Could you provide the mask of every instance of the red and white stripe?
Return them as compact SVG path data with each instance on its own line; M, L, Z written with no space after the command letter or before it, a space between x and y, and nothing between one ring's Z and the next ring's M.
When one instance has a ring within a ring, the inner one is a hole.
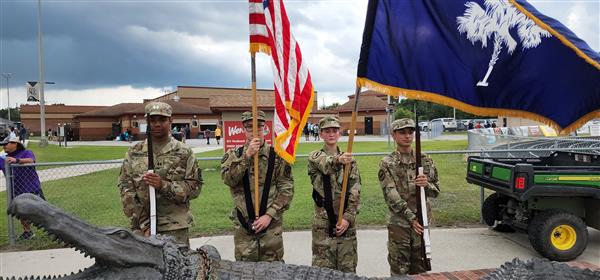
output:
M265 21L263 2L262 0L249 0L249 20L250 42L250 52L263 52L270 55L269 44L269 40L268 33Z
M257 50L271 54L274 80L275 102L274 127L275 137L275 149L279 155L289 163L293 163L295 159L296 146L301 136L302 130L306 123L312 107L314 91L308 69L302 58L300 48L291 31L290 24L282 0L269 0L269 5L263 11L264 24L266 25L268 53L265 49ZM252 43L262 44L263 35L257 10L258 6L263 7L262 0L250 0L250 38L252 52Z

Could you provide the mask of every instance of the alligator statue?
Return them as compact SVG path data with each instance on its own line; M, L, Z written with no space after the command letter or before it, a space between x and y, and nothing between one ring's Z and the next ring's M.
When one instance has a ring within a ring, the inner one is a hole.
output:
M600 279L600 271L593 271L589 269L582 269L570 266L564 263L553 261L549 261L545 259L533 259L526 261L515 258L512 262L507 262L497 269L480 280L528 279L551 280L596 280Z
M191 250L186 246L178 245L172 237L158 235L147 238L136 235L122 228L99 228L69 214L32 194L22 194L13 200L8 210L10 215L28 220L37 227L42 229L59 242L73 248L94 259L95 263L90 267L70 275L53 275L42 277L36 276L17 279L112 279L162 279L169 280L224 279L360 279L414 279L410 276L390 278L368 278L325 268L287 264L279 262L235 262L221 259L217 249L207 244L196 250ZM570 267L564 264L542 260L536 260L525 262L515 259L489 274L486 279L492 280L499 279L600 279L600 271L584 270Z
M304 279L378 279L364 277L325 268L287 264L280 262L237 262L222 260L216 248L207 244L196 250L189 250L187 246L179 246L172 237L158 235L147 238L136 235L122 228L100 228L93 226L32 194L22 194L14 199L9 208L9 214L21 219L29 220L32 224L41 229L58 241L94 259L95 263L90 267L70 275L37 277L30 277L22 279L104 279L108 280L133 279L193 280L200 279ZM411 279L406 277L386 279Z

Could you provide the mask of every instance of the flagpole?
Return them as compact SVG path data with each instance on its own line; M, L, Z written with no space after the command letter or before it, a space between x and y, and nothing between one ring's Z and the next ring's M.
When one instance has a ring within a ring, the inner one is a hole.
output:
M257 101L256 78L256 71L255 56L255 52L251 52L251 65L252 87L252 117L253 138L258 138L257 123ZM254 184L254 206L255 216L257 220L259 217L259 207L260 203L259 190L259 169L258 152L254 156L254 174L253 178ZM265 180L269 180L266 177Z
M346 195L349 174L351 167L351 163L346 163L344 166L344 171L342 185L342 189L340 195L340 201L338 213L338 218L337 225L342 225L342 219L344 211L344 207ZM356 120L358 111L359 97L361 87L357 85L355 92L355 100L354 109L352 113L349 136L348 141L347 153L351 153L352 151L354 137L356 125Z

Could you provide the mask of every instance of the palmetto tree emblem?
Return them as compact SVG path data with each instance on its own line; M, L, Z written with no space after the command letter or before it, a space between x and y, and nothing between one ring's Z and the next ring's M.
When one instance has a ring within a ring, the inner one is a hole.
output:
M488 86L488 79L498 58L503 46L506 45L508 54L511 55L519 43L513 38L509 32L510 28L517 28L517 34L524 49L535 48L541 43L542 37L551 37L551 34L537 25L518 10L506 0L484 0L485 10L478 4L474 2L469 2L465 3L466 9L464 15L457 17L458 30L461 34L466 33L467 38L474 46L477 41L481 41L482 48L487 47L488 40L493 39L493 51L485 77L477 83L477 86Z

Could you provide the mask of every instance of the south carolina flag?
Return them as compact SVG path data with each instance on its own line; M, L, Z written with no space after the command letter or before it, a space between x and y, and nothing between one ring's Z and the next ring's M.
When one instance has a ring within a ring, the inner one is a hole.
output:
M358 70L358 84L385 93L449 105L478 115L515 116L538 120L565 132L573 131L590 119L600 116L600 55L559 22L540 13L524 0L370 0L367 15Z

